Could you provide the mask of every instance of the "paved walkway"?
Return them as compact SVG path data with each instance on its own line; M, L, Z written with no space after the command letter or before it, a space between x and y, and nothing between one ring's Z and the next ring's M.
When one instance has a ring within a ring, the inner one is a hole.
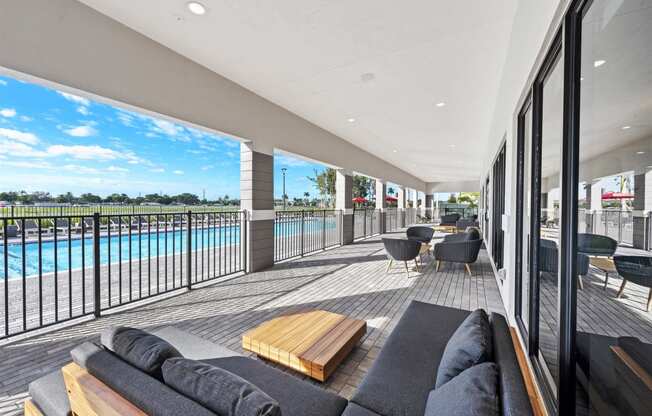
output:
M69 351L84 340L95 340L102 329L112 325L126 325L152 329L160 326L171 325L242 352L240 335L246 330L283 313L308 307L320 308L367 320L369 330L361 343L343 363L323 387L349 398L367 372L387 337L409 303L413 299L469 310L480 308L505 313L486 252L482 250L471 277L464 273L463 265L445 264L439 272L435 272L432 258L426 259L426 264L421 273L412 272L407 279L403 265L395 265L389 273L385 273L387 262L379 236L357 243L277 265L267 271L231 277L214 284L180 295L130 309L0 347L0 414L22 414L22 402L27 396L27 386L29 382L70 362Z

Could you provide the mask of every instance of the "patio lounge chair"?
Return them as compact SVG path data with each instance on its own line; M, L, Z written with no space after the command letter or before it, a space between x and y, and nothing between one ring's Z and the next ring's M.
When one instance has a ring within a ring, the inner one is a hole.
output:
M419 241L408 239L384 238L382 239L389 261L386 272L389 272L394 260L404 262L407 275L409 279L409 272L408 261L415 261L417 273L420 270L416 259L419 255L422 242Z
M15 221L18 228L18 232L25 235L26 238L33 234L37 236L39 232L39 228L37 220L31 219L27 219L23 221L21 220L17 220Z
M454 213L450 214L442 215L440 225L443 226L456 226L457 221L461 218L460 214L457 213Z
M407 238L413 240L428 244L430 243L433 237L434 231L432 227L420 226L412 226L407 229L406 234Z
M478 223L474 220L469 218L460 218L456 223L456 225L458 232L466 231L469 227L477 227Z
M71 232L78 232L82 229L77 225L75 224L71 226L69 218L54 218L54 227L57 233L66 234L67 235L69 228Z
M546 239L540 239L539 264L539 271L550 273L556 276L558 272L558 252L557 243L554 241ZM589 258L586 254L578 253L577 258L578 287L581 291L583 288L583 282L581 277L587 275L589 268Z
M589 256L594 256L613 257L618 245L617 241L607 236L597 234L583 233L578 233L578 239L577 243L579 252Z
M649 312L652 305L652 257L644 256L626 256L618 255L613 257L614 263L618 274L622 277L623 281L617 294L617 298L621 297L624 291L627 282L632 282L649 289L646 310Z
M437 262L437 266L436 270L439 271L441 262L445 261L459 263L464 263L468 274L472 275L470 265L476 261L483 241L480 237L479 230L472 228L463 233L455 234L446 236L441 243L435 244L434 249L434 255Z

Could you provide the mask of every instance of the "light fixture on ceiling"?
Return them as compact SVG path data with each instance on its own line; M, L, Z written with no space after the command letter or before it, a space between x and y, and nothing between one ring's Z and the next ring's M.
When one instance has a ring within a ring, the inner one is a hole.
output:
M630 125L626 125L622 127L622 130L627 130L631 128L631 127Z
M447 104L444 102L439 102L435 105L438 107L443 107Z
M375 79L375 74L373 73L363 73L360 77L360 78L362 82L367 82L371 81Z
M584 79L584 77L580 77L580 81L583 81Z
M453 149L457 146L455 144L451 144L450 143L449 148Z
M393 153L397 153L397 150L395 149L394 148Z
M601 66L607 62L604 60L597 60L595 61L594 62L594 67L596 68Z
M353 123L357 120L355 118L351 117L352 118L348 118L347 120L349 123Z
M637 151L636 154L638 155L642 155L646 153L645 151Z
M206 7L202 4L198 2L194 1L191 1L187 3L187 7L190 12L196 15L204 15L206 12Z

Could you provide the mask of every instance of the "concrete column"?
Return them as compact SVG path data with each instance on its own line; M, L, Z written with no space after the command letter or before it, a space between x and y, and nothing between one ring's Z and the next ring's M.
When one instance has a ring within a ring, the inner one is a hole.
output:
M602 198L603 190L601 186L601 182L599 180L592 183L590 187L590 192L587 188L587 200L590 194L590 211L602 211Z
M584 216L585 220L585 230L579 232L593 233L593 218L594 216L590 208L593 193L592 192L592 186L588 183L584 183L585 196L585 200L588 206L585 210Z
M342 211L342 222L341 226L342 232L342 244L352 244L354 237L354 231L353 200L353 177L351 172L343 170L337 170L336 175L336 209Z
M643 249L647 249L651 242L649 240L650 236L647 236L648 223L647 222L648 214L652 209L652 171L646 169L644 172L637 172L634 176L633 227L633 244L634 248Z
M273 185L273 149L260 150L254 147L253 143L242 143L241 148L241 209L246 211L247 221L247 239L246 268L247 272L254 272L272 266L274 262L274 221L275 217L274 210Z
M397 207L398 227L405 227L405 220L406 198L406 188L399 186L397 189Z
M427 194L426 193L425 200L426 217L432 220L433 216L434 216L433 209L433 205L434 195L432 194Z
M376 197L376 209L380 210L379 215L380 233L383 234L387 232L386 221L386 213L387 203L386 199L387 193L387 186L385 182L380 179L376 179L375 187Z
M410 193L410 198L412 202L412 207L416 209L418 206L418 191L416 190L412 190Z

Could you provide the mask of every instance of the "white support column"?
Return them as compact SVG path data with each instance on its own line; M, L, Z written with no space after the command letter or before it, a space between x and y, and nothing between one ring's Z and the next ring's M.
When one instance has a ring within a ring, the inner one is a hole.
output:
M273 265L274 261L274 219L275 221L273 190L273 149L263 149L255 148L254 144L250 142L241 144L241 170L240 174L241 190L241 209L246 212L247 222L247 238L246 269L248 273L264 269Z
M601 186L601 181L599 180L592 183L590 189L590 211L602 211L602 198L603 190ZM587 192L588 194L588 189Z
M433 206L434 195L432 194L426 194L425 197L425 203L426 217L429 218L429 222L430 220L431 222L434 217Z
M403 186L398 186L397 191L397 207L398 227L405 227L406 192L406 188L402 187Z
M387 200L386 202L387 191L386 193L387 187L386 182L381 179L376 179L375 187L376 197L376 209L380 210L379 215L380 230L379 230L381 234L385 234L387 230L386 229L386 216Z
M354 229L353 200L353 177L351 171L341 170L342 169L336 171L336 209L341 211L342 215L342 222L341 226L342 238L342 244L352 244L354 237Z

